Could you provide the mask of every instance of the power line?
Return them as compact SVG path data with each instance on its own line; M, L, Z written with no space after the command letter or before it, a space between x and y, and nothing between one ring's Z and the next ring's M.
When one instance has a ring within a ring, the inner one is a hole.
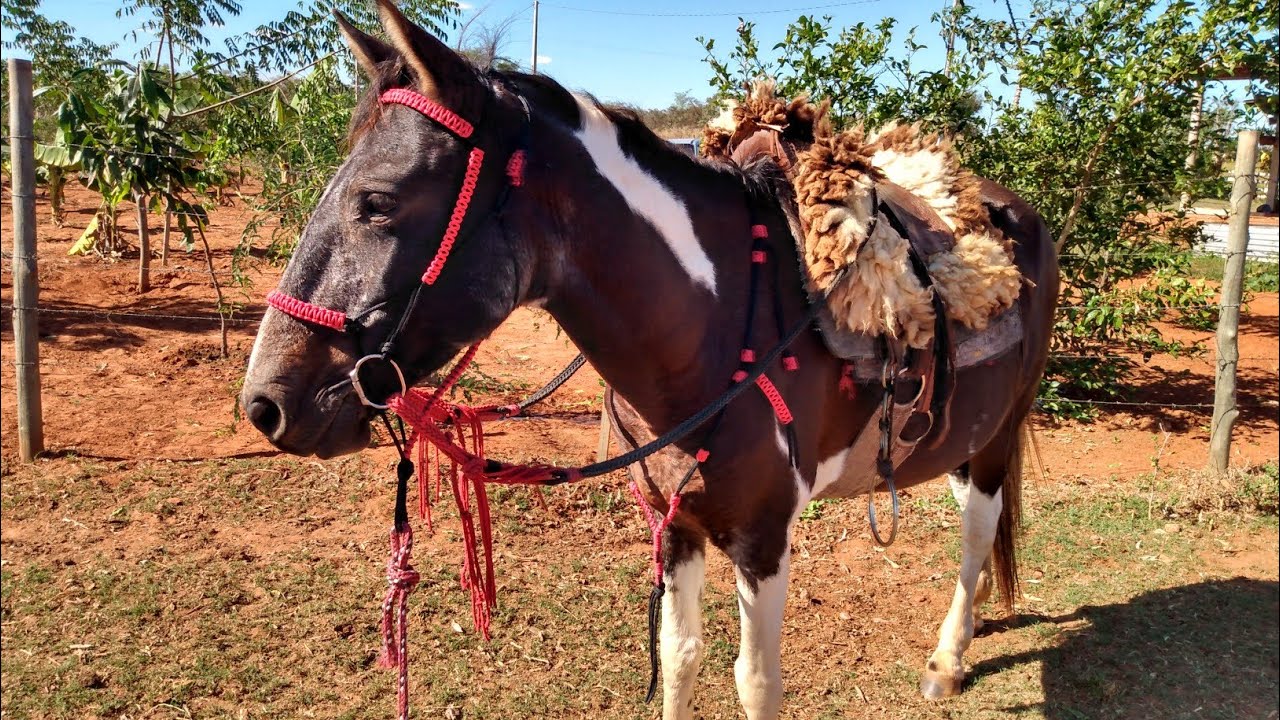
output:
M793 13L832 9L876 3L883 0L854 0L852 1L810 6L779 9L730 11L729 12L644 12L611 10L543 3L547 7L575 12L633 17L671 18L720 17L744 17L758 15Z

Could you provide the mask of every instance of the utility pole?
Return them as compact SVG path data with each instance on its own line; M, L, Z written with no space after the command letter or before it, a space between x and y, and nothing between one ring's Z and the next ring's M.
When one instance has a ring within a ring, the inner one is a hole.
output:
M539 21L539 0L534 0L533 5L532 42L531 66L533 75L538 73L538 43Z

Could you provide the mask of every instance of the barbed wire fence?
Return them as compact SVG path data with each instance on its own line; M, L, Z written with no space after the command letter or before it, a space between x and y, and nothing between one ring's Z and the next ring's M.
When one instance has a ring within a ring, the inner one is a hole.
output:
M46 305L32 309L38 316L80 318L98 320L118 326L146 327L166 323L207 323L220 325L225 336L227 326L250 330L258 327L259 319L236 317L236 308L214 314L198 314L179 312L164 312L134 308L129 309ZM1214 403L1193 403L1162 401L1138 401L1081 397L1054 397L1052 402L1122 409L1152 409L1203 412L1214 408ZM1091 312L1101 310L1121 310L1158 315L1199 311L1240 309L1240 304L1212 303L1148 307L1134 303L1115 305L1063 305L1058 310L1066 314ZM1206 175L1202 177L1119 182L1102 182L1086 185L1059 188L1064 194L1084 190L1123 187L1162 187L1201 181L1246 179L1251 184L1264 175L1258 174L1237 174ZM178 115L178 119L197 115L239 102L278 85L336 54L328 53L253 89ZM240 279L236 272L217 272L210 263L208 270L190 270L183 268L166 268L160 272L178 276L189 276L212 282L215 287L220 279ZM1070 361L1097 361L1135 360L1135 355L1102 353L1094 354L1053 353L1051 359ZM1169 256L1167 251L1138 248L1107 252L1108 257L1148 257L1154 260ZM161 157L172 159L176 155L148 153L124 148L109 148L113 154L138 157ZM1059 259L1065 265L1092 260L1093 256L1067 252ZM1242 409L1274 409L1278 405L1273 399L1259 403L1235 405ZM300 34L303 28L245 50L251 52ZM1275 358L1235 358L1235 365L1254 361L1275 362ZM83 377L84 373L49 372L44 375L62 377ZM102 150L101 147L69 143L65 147L87 150ZM1247 250L1233 251L1218 254L1229 262L1234 255L1246 254ZM203 221L208 217L194 213L173 212ZM180 158L194 163L204 159L197 155L187 155ZM9 312L24 308L0 304L0 311ZM1 137L0 141L8 144L13 138ZM4 260L12 261L12 256L1 254Z
M224 322L231 326L245 330L256 330L261 321L257 318L229 318L215 314L174 313L134 309L74 307L43 305L36 310L40 316L92 319L115 325L148 328L176 323L207 323L212 326ZM1053 402L1095 407L1156 410L1195 411L1203 413L1214 408L1213 403L1189 403L1159 400L1138 401L1055 396ZM1101 353L1091 354L1056 352L1049 355L1049 359L1087 361L1143 361L1140 354ZM1249 356L1237 358L1240 366L1251 366L1260 370L1275 370L1280 359L1268 356ZM1239 404L1240 409L1261 410L1280 408L1280 401L1269 400L1260 402ZM1161 308L1168 312L1179 312L1191 309L1220 309L1221 305L1197 304ZM47 372L42 369L42 375L73 378L96 374L91 372ZM0 304L0 312L7 313L14 311L13 304ZM1067 306L1058 308L1064 312L1087 309ZM1197 357L1191 359L1209 362L1209 358ZM1038 405L1040 412L1048 412Z

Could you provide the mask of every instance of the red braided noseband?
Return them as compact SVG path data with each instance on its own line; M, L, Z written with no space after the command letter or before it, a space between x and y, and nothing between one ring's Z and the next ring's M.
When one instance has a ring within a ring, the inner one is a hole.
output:
M346 326L346 316L343 312L320 307L274 290L269 292L266 299L269 306L273 307L295 318L343 332Z

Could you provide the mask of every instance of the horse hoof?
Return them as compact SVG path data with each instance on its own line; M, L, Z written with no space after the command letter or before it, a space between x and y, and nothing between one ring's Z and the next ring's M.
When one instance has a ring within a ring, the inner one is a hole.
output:
M926 671L923 676L920 685L921 692L927 700L938 700L960 694L963 682L963 675L949 677L936 672Z

